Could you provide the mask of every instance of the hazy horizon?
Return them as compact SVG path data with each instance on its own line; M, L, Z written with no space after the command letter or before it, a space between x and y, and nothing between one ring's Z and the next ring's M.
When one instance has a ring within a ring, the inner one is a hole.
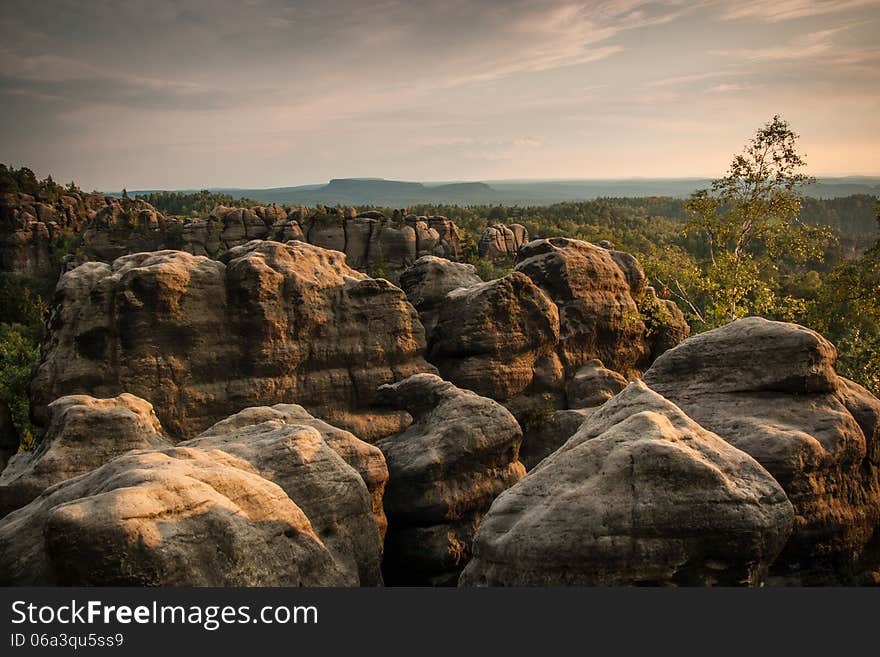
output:
M880 176L880 48L874 43L880 22L880 0L685 1L681 0L573 2L551 0L291 3L278 0L162 2L32 2L9 0L0 7L3 161L91 189L271 188L325 183L332 178L379 178L420 182L533 181L713 178L723 173L731 158L760 126L778 112L798 131L811 174L818 177Z

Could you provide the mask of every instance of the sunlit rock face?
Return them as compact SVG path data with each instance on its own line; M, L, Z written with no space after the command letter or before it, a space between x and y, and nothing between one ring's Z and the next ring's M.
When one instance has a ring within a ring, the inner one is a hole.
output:
M172 444L166 437L152 406L144 400L126 393L113 398L99 399L86 395L71 395L56 400L49 405L47 411L49 420L47 430L36 451L16 454L0 475L0 517L30 502L47 488L62 481L87 473L130 450L168 447Z
M385 280L369 278L346 265L344 254L298 242L254 241L228 251L223 262L178 251L164 251L123 256L111 264L87 263L64 275L59 282L42 357L30 389L35 417L45 424L47 403L65 394L84 393L105 397L128 391L150 402L171 438L190 437L244 407L298 402L312 414L369 441L398 431L410 421L405 412L372 407L377 388L419 372L435 371L422 357L426 346L423 327L403 292Z
M858 583L879 569L878 538L880 516L880 401L861 387L835 374L836 349L820 335L801 326L751 317L693 337L661 356L644 376L647 384L674 402L698 422L756 459L781 483L797 512L794 533L771 572L778 582L814 584Z
M223 420L193 439L178 444L182 447L221 450L245 460L265 478L279 485L307 517L315 533L332 556L338 570L354 585L375 586L382 582L380 566L386 522L382 506L382 493L387 482L388 472L381 451L346 432L314 418L298 405L279 404L273 407L252 407Z
M0 585L89 586L356 586L357 580L335 560L332 552L321 542L305 514L280 486L260 476L248 461L216 449L172 447L160 450L132 452L116 458L88 474L59 483L27 505L0 520Z
M523 477L524 469L517 456L522 434L516 420L502 405L429 374L419 374L392 385L383 386L380 393L386 402L407 411L413 418L413 423L403 431L375 443L385 455L389 471L389 481L384 499L389 525L385 548L384 570L386 583L408 585L453 585L470 557L473 534L494 497Z
M461 586L757 585L786 542L795 519L792 507L781 487L758 462L687 417L680 409L637 381L592 413L569 441L496 499L483 520L474 539L473 558L460 576Z

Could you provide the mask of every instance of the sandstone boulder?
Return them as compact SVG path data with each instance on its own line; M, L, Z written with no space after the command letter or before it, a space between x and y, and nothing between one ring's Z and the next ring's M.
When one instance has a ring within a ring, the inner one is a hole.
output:
M851 583L861 577L859 562L880 528L880 464L876 418L880 416L880 402L868 392L838 378L835 372L836 349L819 334L800 326L750 317L693 337L661 356L645 375L645 381L701 424L759 461L783 486L797 513L793 535L772 571L779 581L812 584Z
M591 359L598 358L609 368L627 377L639 373L639 365L648 357L649 349L645 340L646 327L640 315L638 306L640 282L644 276L621 268L618 263L620 256L614 257L610 251L586 242L564 238L553 238L533 241L521 247L515 271L528 275L558 307L560 324L559 355L567 373L571 374ZM627 260L628 268L638 268L637 263Z
M51 485L90 472L116 457L131 450L169 447L169 443L150 403L124 392L115 398L98 399L85 395L74 395L60 398L48 405L49 422L46 434L35 451L16 454L0 475L0 517L27 504Z
M768 567L785 544L793 524L793 510L781 487L756 461L688 418L681 410L637 381L594 412L565 445L496 499L476 533L473 558L460 577L462 586L528 586L713 585L760 584Z
M601 361L597 359L593 359L586 362L566 383L566 396L569 409L590 408L599 406L612 397L623 390L627 385L626 379L618 373L604 367Z
M430 338L428 357L438 368L443 377L459 386L496 400L507 400L527 390L547 369L545 361L553 356L560 330L557 309L544 292L522 273L515 272L501 278L454 290L444 297ZM550 372L551 384L560 384L558 372Z
M284 425L306 426L316 429L330 448L358 473L366 486L371 498L371 509L381 542L384 538L387 528L387 521L383 507L383 495L388 479L388 471L384 456L378 448L357 438L353 434L314 417L301 406L294 404L277 404L270 407L250 407L219 422L201 435L204 436L248 428L266 422L280 423Z
M345 575L347 581L364 586L374 586L381 583L380 569L382 546L373 513L371 495L359 473L336 452L316 428L302 424L295 424L281 411L266 406L244 411L215 425L194 439L181 443L180 447L195 447L203 449L217 449L245 460L263 477L279 485L293 502L303 511L315 533L333 557L337 570ZM364 443L364 451L374 449ZM301 407L294 408L307 416Z
M481 284L482 280L477 274L473 265L452 262L443 258L427 255L420 258L400 275L400 286L406 294L409 301L416 309L428 335L432 332L447 294L455 289L472 287Z
M26 506L0 519L0 585L95 586L339 586L355 584L345 573L339 571L333 557L314 532L306 516L279 486L259 476L248 462L218 450L173 447L167 449L126 454L85 475L56 484Z
M522 434L514 417L501 405L428 374L418 374L395 384L383 386L379 393L390 403L409 412L414 422L405 430L375 443L385 454L390 474L385 496L385 509L390 520L385 549L384 574L388 584L454 584L461 569L469 558L473 533L494 498L518 480L525 472L517 456Z
M386 281L371 279L345 265L343 254L298 242L255 241L228 251L221 262L176 251L133 254L111 264L87 263L64 275L59 282L47 340L30 390L35 416L45 424L47 403L65 394L84 393L106 397L128 391L151 402L168 434L176 438L190 437L245 407L296 401L310 412L367 440L399 431L409 421L405 413L372 408L377 387L432 368L422 357L425 347L424 330L403 292Z

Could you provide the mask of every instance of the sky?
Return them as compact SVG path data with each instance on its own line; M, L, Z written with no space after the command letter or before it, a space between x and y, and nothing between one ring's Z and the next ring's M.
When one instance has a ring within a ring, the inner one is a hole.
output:
M777 113L792 124L812 175L880 175L880 0L685 0L572 2L551 0L280 1L172 0L3 0L0 10L0 161L100 190L223 187L271 187L324 182L337 177L375 177L423 181L719 176L755 131Z

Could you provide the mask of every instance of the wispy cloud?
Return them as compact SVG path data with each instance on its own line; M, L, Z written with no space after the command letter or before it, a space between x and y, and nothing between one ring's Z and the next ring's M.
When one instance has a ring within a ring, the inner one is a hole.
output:
M834 28L809 33L795 38L786 44L757 48L746 48L742 49L713 51L713 54L726 56L740 60L763 61L797 60L815 58L832 52L834 45L832 37L847 28Z
M801 18L837 13L866 7L877 6L877 0L740 0L734 3L727 0L721 0L717 4L725 8L720 16L725 20L748 19L757 19L773 22L777 22Z

